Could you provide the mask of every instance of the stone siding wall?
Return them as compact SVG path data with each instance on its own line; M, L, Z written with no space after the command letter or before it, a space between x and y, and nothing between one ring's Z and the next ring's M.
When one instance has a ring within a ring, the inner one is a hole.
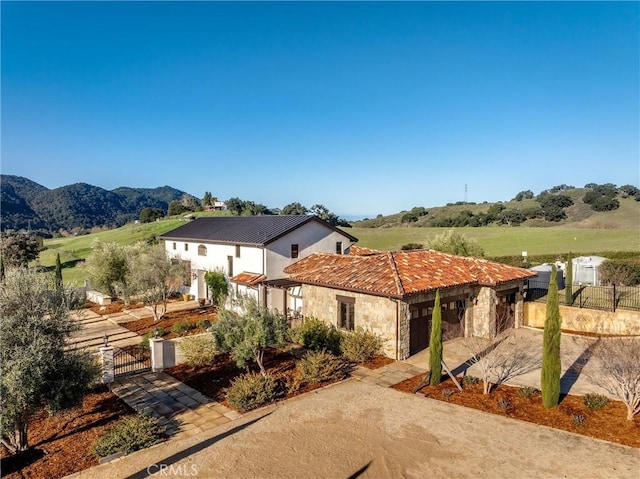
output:
M609 312L582 308L578 308L560 305L560 312L562 320L561 327L562 329L580 332L603 334L613 334L640 335L640 312L635 311L619 310L615 312ZM526 302L524 308L524 325L537 328L544 328L546 313L546 304L538 302Z
M355 328L362 327L383 337L384 343L384 355L396 359L397 324L396 315L400 308L395 300L387 298L309 285L302 285L303 313L305 317L314 317L337 327L338 313L338 303L336 295L355 298L354 313L354 320ZM401 327L406 328L406 353L398 352L398 356L404 354L408 355L408 320L401 321ZM408 309L404 314L408 316Z

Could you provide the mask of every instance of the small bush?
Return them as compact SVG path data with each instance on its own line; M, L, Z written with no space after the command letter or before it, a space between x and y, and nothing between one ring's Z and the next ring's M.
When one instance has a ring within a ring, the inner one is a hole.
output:
M189 322L185 320L181 321L175 322L170 331L176 334L183 334L193 329L195 329L196 326Z
M531 397L541 392L537 389L533 387L527 386L519 388L518 393L521 397Z
M592 410L596 410L604 408L608 404L609 400L606 396L599 394L588 393L583 398L583 402L587 407L588 409Z
M233 381L227 392L227 401L233 407L243 412L254 409L274 401L279 397L278 384L275 378L269 375L264 376L259 374L248 373L239 377Z
M497 400L497 405L500 409L504 410L508 409L511 405L510 401L506 398L501 398Z
M182 352L188 364L194 367L207 365L213 363L216 353L215 340L211 334L201 334L203 335L190 336L184 337L178 346Z
M195 325L199 328L205 329L205 330L209 328L212 324L211 320L210 320L207 318L200 320Z
M359 328L352 332L343 334L340 344L341 353L345 359L352 362L359 363L369 360L376 356L381 354L382 350L383 342L381 337L362 328Z
M152 330L144 334L142 338L143 338L140 344L140 348L145 349L145 350L149 349L149 341L150 339L155 337L155 332L156 331ZM161 328L157 328L157 332L159 338L167 334L167 332L164 328L160 327Z
M301 380L310 383L317 383L335 380L340 380L346 378L345 364L341 359L331 354L324 351L313 351L308 353L296 363L296 369Z
M293 331L293 339L306 348L316 351L328 351L334 354L339 354L340 350L341 334L335 327L327 324L321 320L312 317L305 319L303 324Z
M572 420L573 424L578 426L583 425L586 423L587 419L584 415L579 414L575 415L576 414L572 415Z
M120 452L129 453L152 446L162 440L165 430L164 426L160 426L159 419L139 413L135 416L131 416L123 419L110 429L105 432L98 437L91 448L91 452L98 457L103 457Z
M462 379L462 386L466 386L478 384L480 382L480 378L473 376L468 375L470 376L464 376Z
M441 394L443 398L447 399L454 395L456 391L454 389L448 388L446 388L442 390Z

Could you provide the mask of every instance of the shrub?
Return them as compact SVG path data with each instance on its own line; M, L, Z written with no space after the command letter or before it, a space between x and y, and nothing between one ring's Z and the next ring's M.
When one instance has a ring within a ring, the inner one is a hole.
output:
M202 335L188 336L182 339L178 346L184 355L186 360L189 365L194 367L207 365L213 362L216 354L215 341L211 334L203 334Z
M316 318L311 317L304 320L304 323L293 331L293 339L308 349L315 351L328 351L334 354L339 354L340 350L341 334L336 328Z
M352 332L343 334L340 344L340 348L342 356L349 361L359 363L363 362L381 354L382 350L383 342L381 337L360 327Z
M134 416L128 417L120 421L114 426L98 437L91 448L91 452L98 457L104 457L119 452L123 452L127 454L154 445L162 440L165 430L164 426L161 426L158 419L141 413Z
M176 322L173 326L172 325L171 331L176 334L183 334L197 327L188 321L184 320Z
M199 328L205 329L205 330L212 326L212 321L207 318L200 320L196 323L196 326Z
M500 409L504 410L508 409L511 405L510 401L506 398L501 398L497 400L497 405Z
M529 386L526 386L524 387L519 388L518 393L521 397L531 397L541 392L537 389L533 387Z
M578 414L576 415L572 415L572 421L574 425L580 426L585 424L587 420L587 419L584 415Z
M454 395L456 391L454 389L448 388L446 388L442 390L441 394L443 398L447 399Z
M480 382L480 378L473 376L464 376L462 379L462 385L465 386L478 384Z
M254 409L274 401L278 398L279 394L277 381L273 376L249 373L239 377L233 381L227 392L227 401L233 407L243 412Z
M609 400L606 396L599 394L587 393L583 398L583 402L587 407L588 409L592 410L596 410L604 408L608 404Z
M325 351L311 351L304 355L296 364L296 369L301 380L311 383L317 383L335 380L340 380L346 378L345 364L341 359Z
M142 340L140 344L140 348L143 349L149 349L149 341L150 339L155 337L155 333L157 330L157 334L159 338L167 334L167 332L164 328L160 327L155 330L153 330L149 331L143 335Z

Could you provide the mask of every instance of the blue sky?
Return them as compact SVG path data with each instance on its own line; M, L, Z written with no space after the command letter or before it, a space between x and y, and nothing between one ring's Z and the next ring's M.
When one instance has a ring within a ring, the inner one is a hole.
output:
M105 188L174 186L200 197L207 191L223 200L235 196L278 208L296 200L309 207L320 202L339 215L389 214L416 206L435 206L466 199L473 202L508 200L525 188L538 192L561 183L583 186L588 182L638 185L640 178L640 5L636 2L390 2L183 2L1 2L2 173L25 176L51 189L80 181Z

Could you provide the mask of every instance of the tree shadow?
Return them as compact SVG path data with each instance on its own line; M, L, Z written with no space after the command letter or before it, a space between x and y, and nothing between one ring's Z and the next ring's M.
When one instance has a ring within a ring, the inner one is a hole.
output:
M44 450L32 447L24 451L13 454L8 457L2 458L0 462L0 468L3 476L18 472L42 458L45 454Z
M362 475L369 468L373 461L371 460L361 468L349 476L348 477L347 479L356 479Z
M252 425L273 413L269 412L261 416L208 439L200 442L179 452L146 467L126 477L125 479L144 479L159 471L161 467L166 468L216 443ZM156 468L151 466L159 466Z
M592 357L595 349L600 340L599 338L595 341L590 343L566 370L560 379L560 388L561 392L560 401L566 396L577 381L583 369Z

